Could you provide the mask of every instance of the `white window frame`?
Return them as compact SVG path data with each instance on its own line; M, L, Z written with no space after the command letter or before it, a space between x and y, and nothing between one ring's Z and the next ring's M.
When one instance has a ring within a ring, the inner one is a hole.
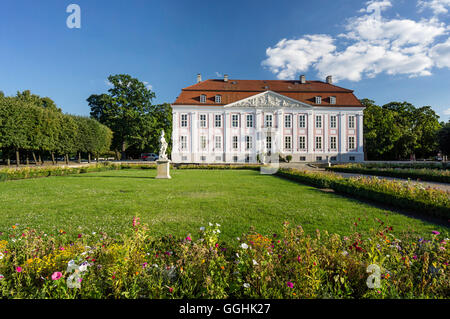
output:
M220 95L215 95L215 103L221 104L222 102L222 96Z
M207 126L207 115L205 114L200 114L199 116L200 122L199 120L200 124L200 128L206 128Z
M348 139L348 149L351 150L355 150L356 148L355 139L356 141L355 136L349 136Z
M337 128L337 116L335 115L330 115L330 128Z
M330 96L330 104L336 104L336 97L334 96Z
M239 141L238 136L232 136L232 146L233 150L237 150L239 147Z
M322 97L320 96L316 96L315 99L315 104L321 104L322 100Z
M215 149L220 149L218 150L222 149L222 136L218 135L216 135L215 138Z
M206 95L205 94L201 94L200 97L200 103L206 103Z
M266 150L267 150L271 151L272 149L272 137L270 136L266 136Z
M234 128L238 128L239 126L239 114L233 114L231 115L232 121L232 127Z
M299 149L305 150L307 148L306 145L306 136L299 136Z
M222 115L220 114L215 114L215 127L222 127Z
M182 151L187 150L187 136L183 136L185 135L181 136L180 137L180 148Z
M316 115L315 118L315 128L322 128L322 115Z
M183 127L188 127L188 114L181 114L180 119L180 126Z
M318 150L322 150L322 136L316 136L315 139L315 149Z
M333 150L337 150L337 137L335 136L330 136L330 149Z
M284 127L287 128L292 128L292 115L290 114L285 114L284 117Z
M252 141L253 143L252 139L252 136L246 136L245 138L246 146L246 150L249 150L253 148Z
M273 114L265 114L265 123L264 123L266 128L271 127L273 127Z
M200 146L202 150L207 150L208 145L207 140L207 139L206 135L201 135L200 138Z
M285 136L284 141L284 149L287 150L291 150L292 148L292 137L290 136Z
M355 127L355 116L353 115L349 115L348 118L348 128L350 129L354 129Z
M254 123L253 118L253 114L247 114L246 117L246 122L247 128L253 128L254 125L252 124Z
M299 114L299 128L306 128L306 116L305 114L301 114L300 116Z

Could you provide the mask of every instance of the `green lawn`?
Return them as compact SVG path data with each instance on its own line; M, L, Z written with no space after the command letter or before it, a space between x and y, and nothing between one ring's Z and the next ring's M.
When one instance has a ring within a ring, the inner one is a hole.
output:
M308 233L319 229L344 235L352 232L351 226L358 217L362 219L358 226L362 232L377 226L375 216L393 226L396 232L415 231L421 234L429 233L434 229L448 234L448 228L384 210L365 203L272 176L260 175L258 171L242 170L171 170L172 180L156 180L156 170L131 169L66 176L13 181L0 183L0 232L7 234L13 224L19 224L19 228L28 227L50 232L63 230L70 234L105 231L112 236L130 228L133 216L138 215L142 222L149 224L152 232L156 235L172 234L182 236L190 233L194 234L209 222L222 224L222 239L234 238L249 230L250 225L263 234L270 234L280 231L284 220L301 225Z

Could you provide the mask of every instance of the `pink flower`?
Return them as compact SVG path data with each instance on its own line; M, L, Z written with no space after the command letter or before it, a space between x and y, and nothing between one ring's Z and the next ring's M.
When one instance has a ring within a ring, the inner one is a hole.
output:
M146 262L145 263L144 262L142 266L143 268L147 267L148 263Z
M20 266L16 267L16 272L20 273L21 271L22 273L22 267L18 267Z
M287 286L290 288L293 288L294 284L291 282L287 282Z
M298 256L297 259L298 262L301 263L301 256Z
M172 293L173 292L173 288L171 287L169 287L169 293Z
M62 273L60 272L54 272L51 277L53 281L60 279L62 277Z
M190 236L187 236L186 239L186 241L191 241L192 240Z
M82 236L82 234L78 234L78 238L81 238Z
M441 233L437 231L432 231L433 234L438 235Z

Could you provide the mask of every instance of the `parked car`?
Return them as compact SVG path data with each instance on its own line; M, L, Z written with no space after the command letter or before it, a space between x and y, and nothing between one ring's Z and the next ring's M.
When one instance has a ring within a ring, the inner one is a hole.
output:
M155 161L159 159L159 156L157 154L151 153L142 153L141 156L141 160L146 161Z

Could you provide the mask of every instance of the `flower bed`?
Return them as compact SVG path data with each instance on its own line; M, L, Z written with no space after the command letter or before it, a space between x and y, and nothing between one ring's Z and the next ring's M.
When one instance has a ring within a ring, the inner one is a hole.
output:
M426 188L406 182L402 182L375 178L366 178L362 177L354 178L345 178L331 173L327 174L316 172L301 171L294 169L280 169L277 173L278 176L304 183L321 188L330 188L343 193L359 198L371 200L396 207L407 209L420 214L439 217L448 220L450 217L450 200L449 193L441 190L430 188Z
M400 178L407 179L418 179L426 181L433 181L437 182L450 183L450 170L443 169L419 168L382 167L358 164L347 164L345 165L338 165L326 168L327 170L332 171L341 172L362 174L380 176L384 176Z
M187 234L185 238L179 239L168 236L161 238L153 238L146 227L139 224L139 219L135 218L129 232L120 238L112 238L104 233L80 234L75 238L68 238L62 229L57 235L45 234L15 225L12 231L0 241L0 298L277 298L446 298L450 297L448 263L448 240L436 231L424 238L396 238L391 227L378 220L379 228L367 236L359 235L357 226L364 221L357 220L354 224L355 232L348 238L317 231L314 236L305 234L301 226L292 227L285 223L283 234L261 234L251 232L232 242L220 242L220 225L216 224L201 228L197 237Z

